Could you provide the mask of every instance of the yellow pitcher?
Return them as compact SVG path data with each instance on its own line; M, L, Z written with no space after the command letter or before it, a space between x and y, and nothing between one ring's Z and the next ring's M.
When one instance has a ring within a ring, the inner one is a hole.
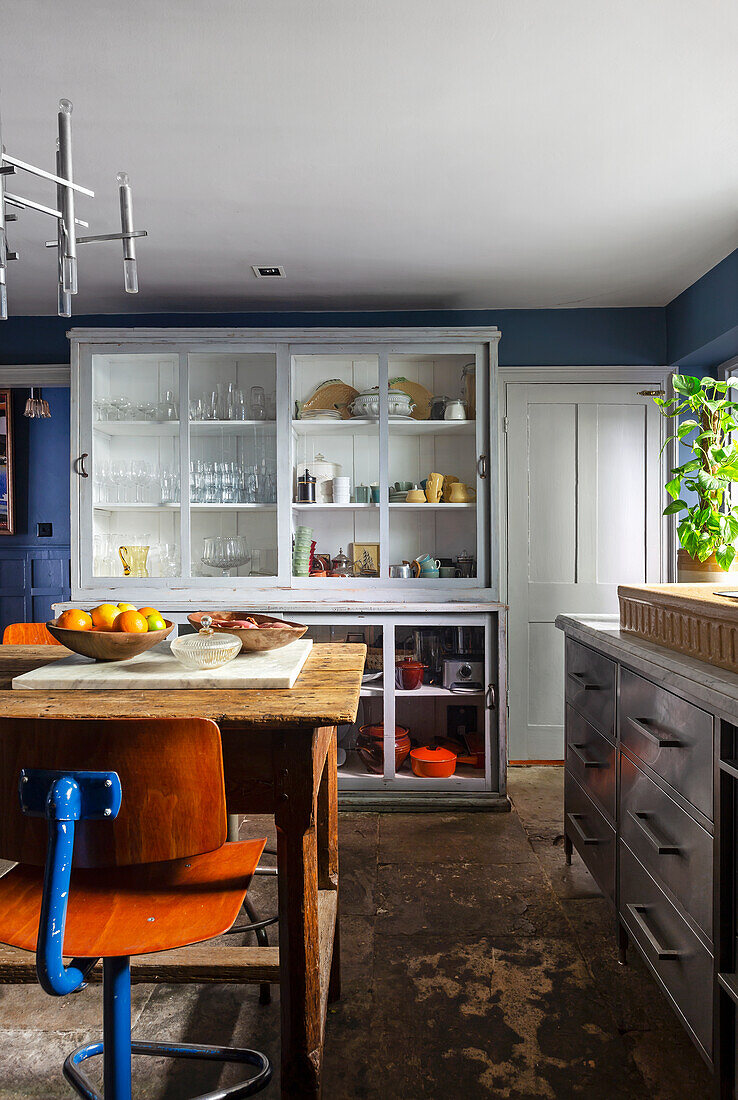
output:
M147 558L150 546L119 546L119 554L123 567L124 576L143 577L148 577L149 573L147 567Z

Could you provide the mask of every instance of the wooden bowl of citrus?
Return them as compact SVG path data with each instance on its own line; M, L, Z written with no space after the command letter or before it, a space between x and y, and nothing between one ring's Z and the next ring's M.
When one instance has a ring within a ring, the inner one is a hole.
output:
M172 631L174 624L163 618L157 609L150 607L137 608L131 604L121 604L103 603L88 612L78 609L67 609L57 619L47 622L46 627L56 640L74 652L98 661L120 661L129 659L150 649L166 638Z

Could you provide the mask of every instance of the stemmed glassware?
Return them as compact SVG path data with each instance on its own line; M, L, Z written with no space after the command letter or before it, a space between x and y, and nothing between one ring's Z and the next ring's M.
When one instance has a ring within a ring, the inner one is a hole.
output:
M231 571L249 563L251 556L244 537L240 536L213 536L204 538L201 562L207 567L221 570L222 576L229 576Z

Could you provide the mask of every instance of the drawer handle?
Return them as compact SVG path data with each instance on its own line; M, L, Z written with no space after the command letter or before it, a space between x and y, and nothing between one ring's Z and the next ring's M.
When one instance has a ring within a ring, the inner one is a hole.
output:
M648 841L653 847L659 855L679 855L681 850L678 846L662 842L652 828L648 822L648 813L628 811L629 815Z
M576 744L570 743L569 747L574 754L581 762L585 768L600 768L605 766L603 762L588 757L582 750L585 746L581 746Z
M629 723L639 732L656 744L661 748L675 748L682 747L682 743L671 734L666 733L662 734L658 732L658 727L653 726L645 721L628 716Z
M630 903L625 906L647 940L650 946L660 961L671 961L676 960L683 956L684 952L679 950L665 947L661 944L648 925L645 914L649 911L647 905Z
M573 672L567 672L568 677L574 681L581 690L590 691L600 690L600 685L592 683L585 678L582 674Z
M567 817L576 832L584 845L596 845L602 842L600 838L589 836L583 829L578 819L585 816L568 812Z

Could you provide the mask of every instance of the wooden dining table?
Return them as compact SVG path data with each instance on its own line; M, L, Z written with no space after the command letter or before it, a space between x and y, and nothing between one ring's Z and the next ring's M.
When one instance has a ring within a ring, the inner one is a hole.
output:
M13 676L69 655L62 646L0 646L0 716L43 718L142 718L205 717L217 721L222 737L228 814L273 814L277 832L279 947L231 946L221 940L132 959L133 981L177 983L188 982L279 983L280 989L281 1033L281 1096L293 1098L318 1098L321 1094L322 1053L328 1004L340 995L340 951L339 947L336 726L356 720L366 648L359 644L315 644L292 690L135 690L85 691L10 690ZM0 982L36 981L34 954L3 946L0 950Z

